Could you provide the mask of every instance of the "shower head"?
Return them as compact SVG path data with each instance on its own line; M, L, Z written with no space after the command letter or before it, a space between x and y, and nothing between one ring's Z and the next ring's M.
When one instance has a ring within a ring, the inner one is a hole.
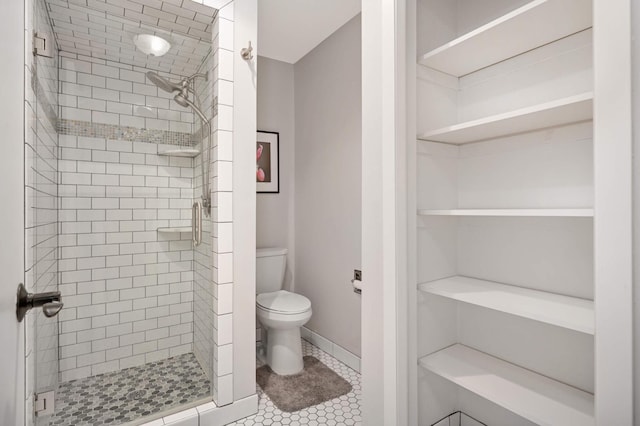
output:
M180 84L171 82L168 80L162 77L158 74L150 71L146 73L146 77L155 85L161 89L169 93L179 90L182 88Z
M195 105L192 106L186 95L182 93L178 93L178 94L174 96L174 101L179 105L186 108L190 106L195 107Z
M174 101L183 107L190 107L208 126L209 121L201 110L192 102L188 98L182 91L174 97Z

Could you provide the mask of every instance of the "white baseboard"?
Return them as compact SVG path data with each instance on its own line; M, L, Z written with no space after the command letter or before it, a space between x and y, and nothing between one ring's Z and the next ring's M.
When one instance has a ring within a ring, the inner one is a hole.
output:
M303 326L301 329L301 337L308 341L322 350L328 353L340 361L354 370L360 373L360 357L352 353L322 336L314 332Z

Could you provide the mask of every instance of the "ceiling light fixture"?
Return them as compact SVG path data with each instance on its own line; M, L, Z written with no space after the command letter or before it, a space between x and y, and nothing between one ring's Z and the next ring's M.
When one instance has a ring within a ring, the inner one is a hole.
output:
M138 34L140 35L135 35L133 39L134 43L139 50L148 55L157 56L162 56L167 53L170 48L171 48L171 44L166 40L160 37L154 35L148 34Z

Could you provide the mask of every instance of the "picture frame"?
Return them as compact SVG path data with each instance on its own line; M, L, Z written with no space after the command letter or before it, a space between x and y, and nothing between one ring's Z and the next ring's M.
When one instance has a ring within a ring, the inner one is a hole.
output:
M261 131L257 131L256 154L256 189L257 193L279 193L279 132Z

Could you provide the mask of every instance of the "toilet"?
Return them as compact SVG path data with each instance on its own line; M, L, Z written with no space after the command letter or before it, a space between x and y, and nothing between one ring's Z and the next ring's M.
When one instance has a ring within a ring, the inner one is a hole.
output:
M300 337L300 327L309 321L312 315L311 302L306 297L282 289L285 274L287 249L283 248L263 248L256 251L256 309L257 317L265 332L262 338L266 352L265 360L275 373L281 375L292 375L300 372L303 368L302 350Z

